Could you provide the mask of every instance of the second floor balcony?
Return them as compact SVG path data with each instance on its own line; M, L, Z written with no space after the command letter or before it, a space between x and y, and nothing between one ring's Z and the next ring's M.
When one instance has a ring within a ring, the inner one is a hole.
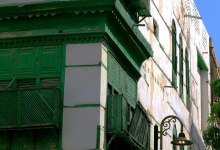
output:
M24 89L8 90L0 91L0 129L10 129L30 127L45 127L54 126L59 128L60 110L60 90L57 88L53 87L49 87L47 88L40 88Z

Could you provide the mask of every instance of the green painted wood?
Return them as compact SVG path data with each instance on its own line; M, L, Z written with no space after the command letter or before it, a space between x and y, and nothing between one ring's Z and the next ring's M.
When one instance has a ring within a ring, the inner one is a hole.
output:
M0 80L4 80L11 79L11 80L15 77L17 78L15 79L26 78L33 78L46 76L50 77L51 76L58 75L59 77L60 71L60 67L61 59L59 56L59 54L61 50L61 46L42 46L38 47L33 47L15 48L9 49L11 50L0 49L0 62L2 63L3 69L1 69L0 74ZM2 53L2 58L1 56Z
M60 103L60 91L54 88L37 88L31 89L29 88L27 89L7 91L0 91L0 107L2 108L0 112L1 119L0 122L0 129L5 129L3 130L22 127L23 128L29 127L46 126L57 126L59 129Z
M17 126L20 126L21 124L21 117L22 113L21 108L21 90L18 90L18 94L16 95L18 95L17 100ZM11 110L9 112L13 111L15 110ZM1 106L4 107L4 105Z
M0 9L0 13L3 14L7 14L9 9L10 10L12 10L9 12L13 14L13 18L16 18L16 16L19 16L18 13L32 11L43 11L48 9L51 10L56 9L54 10L61 8L59 9L63 9L71 7L77 7L75 8L83 7L100 6L111 5L112 5L116 2L113 0L104 0L106 1L100 0L86 0L88 1L74 0L75 1L69 0L62 1L56 0L46 0L38 2L29 1L31 2L21 3L15 3L1 4ZM17 6L20 6L18 10ZM23 7L24 6L26 7Z
M134 26L133 27L134 23L126 11L118 0L116 0L115 6L119 13L123 18L126 22L129 27L133 30L133 34L132 35L136 34L135 35L134 38L140 40L140 42L144 45L143 50L144 55L148 58L148 57L152 57L153 55L153 51L150 44L149 43L143 35L139 30L138 27Z
M190 86L189 71L189 61L186 55L185 59L186 67L186 89L187 103L187 108L189 111L190 113L191 111L191 105L190 90Z
M120 17L120 21L126 29L127 31L124 32L124 35L119 34L118 35L119 31L124 31L122 26L122 30L118 29L113 35L114 42L118 43L124 43L120 49L124 49L123 47L128 43L126 39L132 40L133 45L130 49L134 51L126 57L130 56L132 59L129 58L135 66L134 60L138 64L136 68L139 70L141 65L143 61L153 54L153 52L149 44L137 28L134 27L127 24L126 23L130 18L125 19L124 16L126 12L120 4L115 6L120 9L114 10L115 12L111 15L109 15L110 11L106 11L102 13L89 13L85 15L82 13L77 14L71 13L66 13L68 14L61 13L55 16L50 16L50 15L45 18L44 16L38 18L36 17L29 18L27 17L22 17L18 20L6 20L4 19L1 21L3 25L0 31L5 32L0 34L0 38L13 37L34 36L39 36L39 33L44 35L59 34L59 30L57 29L61 29L65 33L77 33L100 32L105 32L111 33L111 31L108 31L111 27L108 25L108 30L106 24L108 24L110 24L106 22L106 17L113 16L115 24L113 23L111 28L114 28L116 24L118 24L117 18ZM137 54L137 50L135 51L132 49L137 49L137 46L140 51L139 57L134 59L133 57ZM15 28L12 24L18 24ZM4 34L8 31L11 34ZM117 10L121 12L117 14ZM127 34L129 30L130 35ZM119 16L123 13L123 16ZM74 19L68 19L70 18L76 18ZM120 39L120 42L116 41ZM110 18L111 22L113 20ZM125 42L121 41L124 40ZM129 38L132 37L132 39Z
M58 136L59 134L59 140L58 138L59 142L58 142L59 144L59 150L63 149L62 148L62 137L63 121L63 116L64 100L64 92L65 76L65 61L61 61L61 74L59 87L61 91L61 96L60 111L60 128L59 132ZM66 44L64 44L63 46L62 44L61 55L61 60L65 60L66 56Z
M96 142L96 148L99 149L100 149L101 133L101 125L97 125L97 135L96 139L97 137Z
M180 96L183 101L184 101L183 86L183 50L182 41L182 37L180 36L179 42L180 40L179 51L180 49L179 54L179 78L180 76L179 86Z
M198 65L202 71L203 70L209 71L208 70L208 68L205 61L202 56L198 49L197 50L197 61Z
M177 63L176 48L176 28L175 23L173 20L172 29L172 84L173 86L177 86Z
M139 104L136 108L135 114L136 115L132 116L132 121L130 121L129 117L130 109L129 104L126 100L122 95L108 95L107 98L107 111L106 115L107 121L107 131L108 135L113 135L117 136L122 143L118 143L118 142L114 144L114 140L112 141L111 137L108 142L109 149L116 149L120 147L120 149L122 145L129 145L135 149L149 149L150 144L149 139L150 134L149 130L150 130L149 126L150 122L148 117L146 116L146 112L144 112L143 107L138 107L140 106ZM135 131L134 135L133 132L129 131L129 128Z
M0 76L4 75L5 76L11 75L9 74L12 72L13 60L13 49L11 48L9 49L2 49L0 52L0 64L2 64L0 68Z
M135 109L134 115L133 115L130 127L129 132L134 139L139 143L148 149L150 148L150 141L149 143L150 135L150 124L151 122L148 116L148 115L145 110L141 104L142 103L138 103L138 104Z
M104 20L108 14L107 12L102 12L104 13L94 13L96 14L89 13L85 15L82 14L78 15L71 13L64 14L60 14L55 16L50 16L46 17L42 16L37 18L37 17L30 18L26 17L23 17L18 20L1 20L2 25L0 28L0 32L6 32L25 31L29 31L29 36L31 36L31 30L55 29L66 29L68 32L68 29L73 29L79 33L80 32L89 32L93 30L94 31L104 31L105 24L105 20ZM16 26L11 25L16 23ZM2 37L1 35L1 38L8 38L6 37ZM95 22L90 22L93 20ZM70 18L74 18L75 19L70 19ZM84 27L81 26L83 25Z
M141 17L151 17L150 10L150 0L119 0L119 1L127 12L132 20L136 23L139 23L139 17L138 19L139 15Z
M136 105L136 103L137 89L136 91L137 84L119 63L116 59L116 58L113 57L111 53L108 53L108 83L114 88L112 89L117 89L119 93L123 94L126 99L130 104L134 109Z

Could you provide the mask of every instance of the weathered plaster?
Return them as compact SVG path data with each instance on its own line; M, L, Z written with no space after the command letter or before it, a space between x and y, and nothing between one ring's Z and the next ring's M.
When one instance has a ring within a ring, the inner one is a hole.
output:
M142 78L138 81L138 98L144 106L144 107L150 115L155 124L159 124L165 116L172 115L178 116L182 121L184 125L184 132L187 138L192 140L195 142L192 146L195 150L205 148L202 138L202 133L201 126L207 126L204 120L207 120L209 113L208 103L210 95L210 87L207 83L203 86L202 78L209 80L208 72L204 71L207 76L203 75L199 75L201 70L197 66L197 47L200 52L208 51L208 47L205 47L202 41L203 34L196 31L196 26L193 19L184 17L188 12L186 5L187 0L175 1L176 0L169 1L153 0L151 3L151 11L152 17L156 20L159 25L159 38L154 37L152 24L153 20L148 18L141 22L146 24L147 28L139 27L139 29L145 37L150 43L154 52L154 57L147 60L143 63L141 71ZM165 86L171 86L172 78L172 33L171 35L172 20L174 20L176 25L176 31L177 43L176 47L178 60L177 68L178 72L177 79L177 89L171 88L162 88ZM180 63L179 60L179 38L180 34L182 38L183 54L184 63L183 61L183 87L184 99L182 100L179 95L179 68ZM189 74L190 81L191 111L187 111L186 88L186 73L185 56L188 55L189 63L190 75ZM172 146L170 142L172 138L168 137L164 137L163 144L164 149L170 149ZM202 58L204 58L208 67L209 63L208 54ZM202 21L199 21L199 27L207 32L203 26ZM180 124L177 123L177 131L180 132ZM151 139L151 148L153 148L153 142ZM172 131L168 132L172 137ZM151 134L153 137L153 128ZM208 38L208 34L204 35ZM202 91L206 89L206 93ZM204 119L200 117L204 115ZM190 4L193 5L194 1Z

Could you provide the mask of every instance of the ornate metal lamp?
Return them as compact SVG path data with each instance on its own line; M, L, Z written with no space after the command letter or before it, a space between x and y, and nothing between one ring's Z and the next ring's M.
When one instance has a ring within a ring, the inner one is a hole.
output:
M193 142L186 139L185 135L181 130L181 134L180 132L178 139L177 137L177 140L171 141L171 144L176 145L182 146L189 145L193 144Z
M158 126L154 126L154 150L157 150L158 148L158 139L160 139L160 149L162 150L163 148L162 149L163 141L163 136L166 136L168 134L167 131L167 130L170 129L171 124L170 126L170 124L171 122L176 123L176 119L177 121L178 119L181 124L181 131L178 138L176 139L178 140L171 141L171 144L175 145L184 146L193 144L193 142L189 140L187 140L184 133L183 132L183 124L179 118L175 116L171 116L173 115L169 116L168 116L163 119L161 123L160 130L159 132L158 130ZM158 137L158 132L160 135L160 137ZM165 120L168 119L167 121Z

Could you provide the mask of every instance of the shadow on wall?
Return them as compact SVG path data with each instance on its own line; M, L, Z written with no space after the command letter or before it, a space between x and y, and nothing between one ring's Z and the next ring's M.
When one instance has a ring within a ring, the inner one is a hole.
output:
M203 142L202 135L201 137L194 123L193 121L191 129L191 134L193 139L190 140L193 140L193 145L191 146L193 150L208 150L208 148L206 148L204 143Z

